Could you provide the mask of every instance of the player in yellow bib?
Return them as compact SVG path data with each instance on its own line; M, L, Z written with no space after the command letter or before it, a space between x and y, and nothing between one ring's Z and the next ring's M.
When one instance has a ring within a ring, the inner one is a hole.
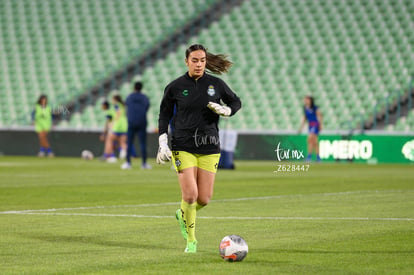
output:
M34 120L35 130L38 135L40 148L38 155L39 157L43 157L47 154L50 158L54 156L48 140L48 134L51 129L52 125L52 114L50 106L48 106L48 100L46 95L41 95L38 100L35 107L33 118Z
M105 155L107 162L113 163L117 161L113 148L113 143L118 141L120 149L119 158L126 158L127 139L127 135L128 123L125 109L125 105L120 95L116 95L112 97L113 107L112 126L108 141L106 142L105 151Z

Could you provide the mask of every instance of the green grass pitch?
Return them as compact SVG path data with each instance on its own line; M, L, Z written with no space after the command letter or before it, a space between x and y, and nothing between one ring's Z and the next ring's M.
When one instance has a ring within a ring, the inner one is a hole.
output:
M71 158L42 159L27 157L0 157L0 274L272 274L414 274L414 165L310 164L309 171L275 172L278 162L237 162L237 171L218 171L213 201L198 213L197 228L198 254L184 255L185 244L181 237L174 213L179 204L180 194L176 176L169 166L155 166L150 172L138 169L138 160L133 170L123 171L117 165ZM249 245L249 253L242 263L226 263L219 257L218 246L221 239L228 234L242 235Z

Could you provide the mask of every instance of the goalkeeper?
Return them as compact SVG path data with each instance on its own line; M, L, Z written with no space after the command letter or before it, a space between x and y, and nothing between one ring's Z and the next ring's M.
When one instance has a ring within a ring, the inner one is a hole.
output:
M180 225L181 233L187 242L186 253L194 253L197 249L197 242L195 236L195 226L196 212L208 204L212 196L216 172L220 156L220 148L218 130L219 116L233 116L241 107L241 102L237 95L228 87L224 81L205 72L206 69L213 73L220 74L228 71L232 64L223 54L214 55L206 50L202 45L197 44L189 47L185 54L185 62L188 68L188 72L170 83L165 89L163 98L160 105L159 124L159 149L156 160L160 164L172 160L177 173L182 195L181 208L176 211L176 217ZM171 117L174 130L171 141L172 153L168 146L168 127ZM176 106L176 112L174 116L174 106ZM221 101L227 104L222 106Z

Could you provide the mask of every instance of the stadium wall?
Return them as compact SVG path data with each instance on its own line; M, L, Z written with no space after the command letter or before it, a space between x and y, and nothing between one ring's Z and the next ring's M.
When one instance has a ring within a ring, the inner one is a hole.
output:
M365 163L414 163L414 133L390 133L379 131L374 131L350 135L346 132L326 131L320 138L320 153L322 161L349 161ZM307 154L306 145L306 135L298 135L291 131L272 131L264 132L240 131L238 135L238 141L235 153L235 159L250 160L272 160L276 162L291 161L303 161ZM50 133L50 141L55 154L59 156L79 157L82 150L86 149L92 151L96 157L103 153L103 143L99 141L100 130L56 129ZM38 142L36 134L31 127L23 127L16 129L0 129L0 155L36 155L38 151ZM148 157L155 157L158 147L158 135L154 133L148 133ZM139 148L137 140L135 145L139 155Z

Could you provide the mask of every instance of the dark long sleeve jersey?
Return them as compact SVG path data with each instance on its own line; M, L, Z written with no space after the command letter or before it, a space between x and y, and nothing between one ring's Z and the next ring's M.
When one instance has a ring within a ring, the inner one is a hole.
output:
M127 98L125 103L127 107L127 111L128 125L134 126L137 127L146 127L147 123L147 113L150 106L150 104L149 100L147 96L139 92L132 92Z
M212 154L220 152L220 147L218 131L218 126L219 116L206 106L210 101L220 104L222 100L227 106L231 108L231 115L234 115L241 107L241 102L239 98L227 85L223 80L208 74L205 74L197 80L193 79L187 73L171 82L165 89L163 98L160 105L159 124L159 134L167 133L169 121L173 118L172 121L174 127L174 131L172 135L172 150L177 151L185 151L198 154ZM177 109L174 115L174 105Z

